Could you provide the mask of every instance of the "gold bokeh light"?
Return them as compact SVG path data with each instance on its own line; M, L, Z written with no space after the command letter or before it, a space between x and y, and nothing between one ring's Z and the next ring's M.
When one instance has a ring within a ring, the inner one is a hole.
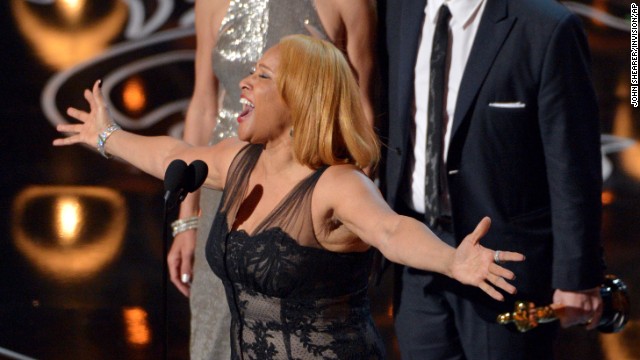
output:
M146 105L146 96L144 82L140 76L133 76L124 83L122 97L122 101L125 108L129 111L133 113L140 113L145 109Z
M83 10L85 7L85 0L57 0L56 4L58 8L63 15L69 22L76 23L81 17Z
M63 20L62 24L49 21L38 14L23 0L12 0L11 7L18 29L43 62L55 70L63 70L96 56L103 52L116 37L123 31L128 15L128 7L121 1L117 1L111 12L82 26L77 23L82 16L86 5L85 0L69 0L59 1L54 4L61 11Z
M62 245L72 245L76 242L78 234L78 228L81 221L80 216L81 216L80 205L77 198L69 197L62 197L57 200L56 209L57 216L58 218L56 222L57 226L57 232L59 236L59 240Z
M603 205L608 205L612 204L615 198L615 196L613 192L609 190L606 190L602 192L601 196L601 200Z
M17 250L42 273L55 280L69 282L83 281L93 276L116 258L121 248L127 223L127 212L124 197L112 189L97 187L65 186L31 186L20 192L13 201L12 235ZM90 204L99 204L98 208L92 208ZM92 225L90 231L82 230Z
M151 332L147 313L143 308L137 307L127 307L123 309L123 315L126 331L126 341L130 344L137 347L149 345L151 341Z

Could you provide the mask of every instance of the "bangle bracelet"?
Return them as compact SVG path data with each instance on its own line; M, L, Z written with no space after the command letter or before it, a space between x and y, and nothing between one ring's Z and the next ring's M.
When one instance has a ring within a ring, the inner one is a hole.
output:
M108 159L111 156L106 153L105 148L106 142L109 137L116 131L121 129L121 127L114 123L113 123L102 132L98 135L97 148L98 152L104 157Z
M179 219L171 223L172 232L172 236L175 237L176 235L185 231L198 228L198 224L199 218L198 216L194 216L183 219Z
M198 220L197 218L193 221L185 221L179 220L177 221L182 221L178 224L172 223L172 236L174 237L180 233L193 229L197 229L198 225Z

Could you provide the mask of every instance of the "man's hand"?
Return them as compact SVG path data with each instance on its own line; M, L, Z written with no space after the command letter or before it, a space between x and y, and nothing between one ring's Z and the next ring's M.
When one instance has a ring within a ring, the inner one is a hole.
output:
M587 325L588 330L594 329L598 326L603 310L603 302L600 293L600 286L586 291L565 291L557 289L554 294L553 299L553 307L560 321L562 327L568 327L583 324Z

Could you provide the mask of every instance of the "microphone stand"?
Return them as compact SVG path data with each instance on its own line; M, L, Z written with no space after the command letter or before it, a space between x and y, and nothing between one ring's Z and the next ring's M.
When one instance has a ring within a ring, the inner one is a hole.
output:
M171 210L177 211L179 203L183 200L186 195L185 188L185 181L188 181L187 185L191 186L192 180L184 178L190 172L187 165L183 160L177 159L171 162L165 172L164 181L164 202L163 237L162 266L162 318L161 323L162 339L162 358L166 360L168 356L169 317L168 312L168 265L167 260L169 249L169 244L171 240L169 229L169 218Z
M170 204L169 200L165 198L164 205L163 236L162 273L162 320L161 324L163 341L163 359L167 360L168 356L169 340L169 324L168 301L168 264L167 260L169 251L169 245L172 239L170 229L170 219L175 216L179 207L175 204Z
M199 188L203 184L208 172L208 167L202 160L195 160L188 166L181 160L178 159L171 162L165 174L164 216L163 225L162 288L162 322L161 327L163 330L163 359L166 360L168 356L169 317L168 312L168 264L167 259L169 251L169 244L172 239L168 236L172 235L169 231L169 215L178 216L179 204L184 200L188 193L192 192Z
M163 342L162 345L162 359L167 360L168 358L168 336L169 332L168 297L168 268L167 259L170 239L169 238L170 234L169 229L169 215L170 209L168 205L168 202L165 198L164 205L163 234L162 236L163 240L162 271L162 310L161 308L162 316L161 326Z

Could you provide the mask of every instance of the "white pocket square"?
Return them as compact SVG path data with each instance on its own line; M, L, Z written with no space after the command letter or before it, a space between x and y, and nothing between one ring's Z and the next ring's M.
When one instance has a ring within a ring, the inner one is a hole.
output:
M489 103L489 107L499 108L516 109L525 108L527 104L517 101L519 102L493 102Z

